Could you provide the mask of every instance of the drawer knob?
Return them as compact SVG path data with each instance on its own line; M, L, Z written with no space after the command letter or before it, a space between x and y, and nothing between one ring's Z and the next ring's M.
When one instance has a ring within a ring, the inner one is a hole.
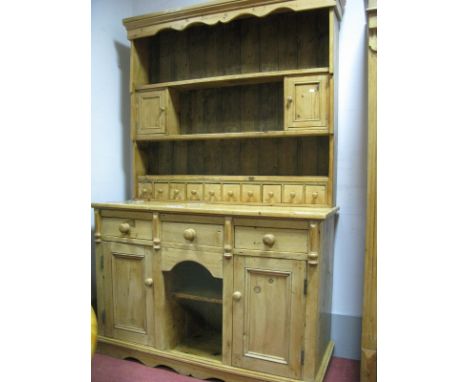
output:
M119 231L123 234L128 234L130 231L130 225L127 223L121 223L119 227Z
M193 195L196 195L197 193L197 191L195 190L191 190L191 194Z
M191 241L193 241L195 239L196 235L196 231L194 229L190 228L189 228L185 230L184 231L183 236L186 240Z
M265 234L263 237L263 242L265 245L270 247L274 245L275 241L275 236L272 234Z
M239 291L235 291L233 294L233 299L237 301L239 301L242 297L242 293Z
M163 189L159 189L156 191L160 194L164 193L163 192Z
M146 278L144 282L147 287L151 287L153 284L153 279L151 278Z
M312 195L313 202L314 201L318 198L318 192L313 192Z
M215 193L216 192L212 191L207 192L209 193L210 198L213 198L215 194Z
M148 193L148 189L147 188L143 188L142 190L142 194L145 195Z
M227 195L228 195L229 198L232 198L234 196L234 192L232 191L228 191Z
M180 191L179 189L175 189L174 192L175 195L177 195L181 192Z
M295 192L290 192L290 198L293 199L295 198L296 194Z
M274 195L274 193L273 192L269 192L268 194L270 199L272 199Z

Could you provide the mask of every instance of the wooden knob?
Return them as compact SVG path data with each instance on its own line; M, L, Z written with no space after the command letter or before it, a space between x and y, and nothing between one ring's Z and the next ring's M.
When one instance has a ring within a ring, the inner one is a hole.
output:
M268 246L270 247L274 245L275 241L275 236L272 234L265 234L263 237L263 243Z
M239 301L242 297L242 293L239 291L237 291L233 293L233 299L237 301Z
M318 192L313 192L312 194L312 198L315 199L317 199L318 195Z
M162 192L163 194L163 190L162 189L158 189L157 192L161 194Z
M287 99L287 103L289 104L293 102L293 97L292 96L288 96Z
M175 195L177 195L181 192L180 191L179 189L175 189L174 192Z
M186 240L191 241L193 241L195 239L196 235L196 231L194 229L190 228L189 228L184 231L183 236Z
M153 241L153 247L155 250L159 250L161 247L160 248L161 240L158 238L154 238Z
M210 197L214 197L215 193L214 191L209 191L209 193Z
M121 223L119 227L119 231L123 234L128 234L130 231L130 225L127 223Z
M272 199L274 195L274 193L273 192L269 192L268 194L270 199Z
M295 198L296 194L295 192L291 192L290 194L290 198L293 199Z
M151 287L153 284L153 279L151 278L146 278L144 282L147 287Z
M148 193L148 189L147 188L143 188L142 190L142 194L144 195Z
M229 197L233 197L234 196L234 192L232 191L228 191L228 195Z
M197 191L195 190L191 190L191 194L195 196L197 193Z
M233 257L232 253L229 253L227 252L223 254L224 258L229 259L231 259Z
M161 106L160 109L161 111L165 111L167 109L163 106Z

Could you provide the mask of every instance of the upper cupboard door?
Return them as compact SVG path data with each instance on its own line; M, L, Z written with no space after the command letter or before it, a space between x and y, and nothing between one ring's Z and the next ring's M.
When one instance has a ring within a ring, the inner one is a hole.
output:
M328 76L324 75L318 75L314 76L294 77L285 78L285 129L302 128L328 130L329 111L328 108Z
M160 134L164 134L166 131L166 93L163 89L162 90L154 91L137 93L137 114L136 121L137 135Z
M236 256L234 264L233 326L233 353L232 364L238 367L297 379L301 379L301 360L302 338L304 327L304 298L305 262L290 260L283 260L242 256Z

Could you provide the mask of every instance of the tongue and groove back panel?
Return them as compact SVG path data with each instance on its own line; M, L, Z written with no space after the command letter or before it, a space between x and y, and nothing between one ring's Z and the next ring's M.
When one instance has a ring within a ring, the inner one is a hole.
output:
M145 153L146 175L258 175L281 176L328 176L329 145L328 137L318 136L313 137L276 139L272 138L193 141L168 141L140 143L141 151Z
M329 32L328 10L324 9L310 12L274 14L260 19L253 17L236 20L227 24L218 24L214 26L199 25L190 27L183 31L165 30L150 38L150 48L149 83L156 83L225 75L295 69L302 69L328 66Z

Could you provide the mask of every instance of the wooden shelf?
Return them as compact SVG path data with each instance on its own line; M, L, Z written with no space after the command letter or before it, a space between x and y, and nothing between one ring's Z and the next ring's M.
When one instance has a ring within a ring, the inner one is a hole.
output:
M220 297L209 296L205 296L193 293L179 292L174 292L173 295L176 299L187 300L202 302L212 303L217 304L222 304L222 298Z
M291 76L298 75L302 76L312 74L329 73L329 67L320 67L318 68L291 70L264 72L258 72L242 74L229 75L185 80L152 84L137 86L136 91L149 91L164 88L168 88L182 90L187 90L204 88L236 86L241 85L274 82L281 82L285 76Z
M297 129L299 130L277 131L258 131L244 132L222 133L205 133L199 134L159 135L137 136L135 140L138 141L170 141L193 140L216 140L237 139L260 138L276 138L293 137L316 136L334 135L327 129Z

